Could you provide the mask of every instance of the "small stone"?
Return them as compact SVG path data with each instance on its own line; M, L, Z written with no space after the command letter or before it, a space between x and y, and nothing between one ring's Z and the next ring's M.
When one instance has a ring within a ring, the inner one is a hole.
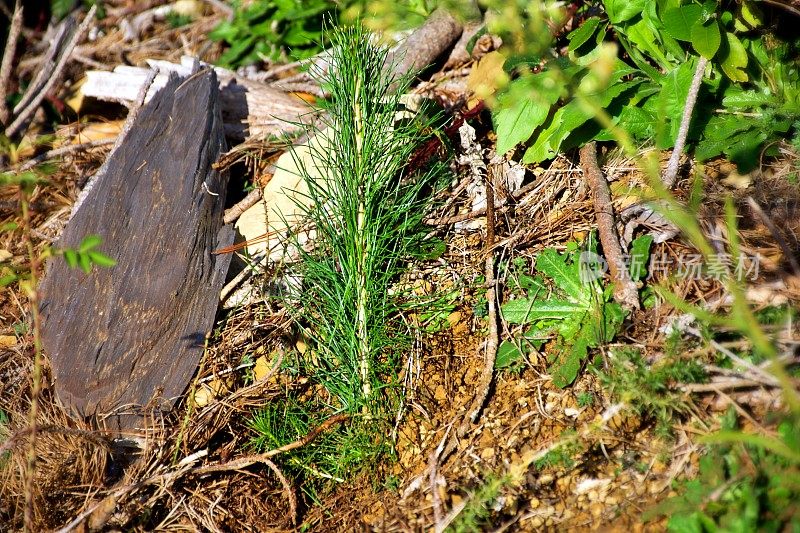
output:
M544 524L545 520L543 517L539 516L535 516L530 519L529 524L531 528L532 529L536 529L541 528Z
M447 398L447 393L443 385L439 384L436 388L434 392L434 399L439 402L444 402Z

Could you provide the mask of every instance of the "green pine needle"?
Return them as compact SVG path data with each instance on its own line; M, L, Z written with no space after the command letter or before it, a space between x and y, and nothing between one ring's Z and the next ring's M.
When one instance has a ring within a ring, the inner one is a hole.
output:
M312 164L319 171L314 173L298 158L297 163L308 186L311 207L302 207L315 230L314 251L302 251L297 270L303 281L291 296L300 303L298 316L307 336L314 341L315 375L335 399L333 407L353 413L363 411L376 416L387 397L386 390L396 382L395 361L406 343L394 320L398 310L387 289L402 270L405 260L416 252L423 234L421 192L437 175L436 168L414 176L404 176L404 169L416 148L427 140L425 129L430 124L419 119L398 123L395 119L401 93L408 88L409 78L393 79L387 66L387 50L377 44L359 24L333 31L331 67L320 82L332 95L322 109L324 118L314 133L327 129L330 142L312 145Z

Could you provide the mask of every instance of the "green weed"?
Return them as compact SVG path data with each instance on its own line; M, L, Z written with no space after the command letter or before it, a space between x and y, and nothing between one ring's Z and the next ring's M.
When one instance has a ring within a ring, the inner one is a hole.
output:
M723 154L747 170L757 164L762 146L789 134L800 115L800 73L793 65L799 41L765 41L758 30L763 26L763 16L756 2L744 1L738 9L727 3L660 2L656 0L625 2L605 0L603 14L592 14L593 8L585 6L587 18L567 36L568 56L551 59L548 49L555 44L540 38L523 47L528 55L510 56L505 68L520 75L500 92L493 107L498 152L506 152L519 143L528 143L522 162L534 163L554 157L557 153L589 141L616 139L621 131L636 141L654 141L659 149L674 146L686 98L699 55L711 60L713 75L705 77L701 93L705 106L722 109L717 115L698 117L688 137L696 142L696 157L702 161ZM508 21L521 18L534 27L545 12L555 22L562 16L553 2L532 2L524 8L489 2L491 10L506 14L490 23L490 30L509 36L514 43L527 33ZM595 106L606 110L611 124L603 126L593 120ZM540 71L531 73L529 56L546 63Z
M596 241L584 251L592 255L580 254L576 246L563 255L552 249L544 249L536 258L536 270L550 278L555 286L552 292L539 277L529 277L524 281L527 297L509 301L501 307L502 317L510 324L530 324L529 328L514 341L505 340L498 349L498 368L509 367L524 356L523 343L529 343L538 349L549 336L557 335L558 341L551 346L548 355L548 371L556 385L562 388L571 385L588 356L589 349L611 341L617 333L624 318L624 312L619 304L611 301L611 292L609 288L604 289L586 260L597 257Z
M738 429L736 411L732 407L723 420L721 432L709 436L706 442L714 442L701 459L697 478L675 483L680 495L664 502L647 513L644 519L652 519L659 516L669 516L668 530L678 532L728 531L733 532L766 531L796 531L800 529L800 470L800 425L795 417L789 416L779 425L776 436L760 436L754 439L742 439L743 434Z
M638 350L627 348L610 350L607 358L608 370L595 370L603 387L619 400L628 404L641 416L655 420L657 433L666 436L670 435L673 422L679 416L689 414L689 397L679 389L679 385L685 383L696 383L705 381L706 375L701 362L691 359L667 356L655 365L648 365Z
M217 61L220 65L231 68L255 63L262 60L274 60L287 56L297 59L307 58L320 51L323 21L336 12L336 3L331 0L264 0L250 3L245 7L239 2L234 3L235 11L233 20L220 23L209 35L212 40L223 41L230 46Z

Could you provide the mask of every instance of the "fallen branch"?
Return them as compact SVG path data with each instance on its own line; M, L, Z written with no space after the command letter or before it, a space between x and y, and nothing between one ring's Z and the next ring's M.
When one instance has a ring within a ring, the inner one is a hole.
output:
M676 181L680 159L687 137L694 106L697 98L704 71L709 61L704 57L700 57L689 90L683 112L678 134L674 148L665 171L662 178L663 183L668 189L672 187Z
M19 171L25 171L30 169L41 163L60 156L94 148L104 147L116 143L116 138L113 139L106 139L91 141L83 143L63 146L46 152L27 161L19 167Z
M20 0L16 0L14 12L11 21L9 31L3 54L2 63L0 66L0 123L5 124L11 116L7 106L6 99L8 92L8 86L11 75L13 61L16 51L16 47L22 26L23 16L23 9L19 1Z
M84 19L73 34L68 36L69 30L74 23L74 19L66 19L73 22L64 22L63 30L53 42L48 55L52 60L43 62L34 82L28 88L21 101L13 110L16 117L6 131L7 136L12 137L25 131L27 122L36 110L48 92L59 78L77 44L88 30L93 21L97 6L93 5ZM51 66L51 61L55 58L55 64ZM68 39L65 44L64 39Z
M262 187L256 187L246 195L246 197L230 208L225 211L223 220L224 224L229 224L234 222L249 208L257 203L262 197Z
M593 141L580 148L580 163L587 181L593 194L593 199L600 241L608 264L611 277L615 284L614 299L625 308L630 310L639 308L638 293L637 287L631 278L624 260L624 253L621 247L616 231L611 197L607 182L598 166L596 152L596 145Z
M315 440L318 436L326 431L335 425L342 423L351 418L346 414L341 414L332 417L315 428L305 436L284 446L259 454L251 455L214 465L209 465L195 468L189 471L189 473L201 475L217 472L234 470L238 470L269 459L273 457L304 446Z
M490 393L499 341L496 300L497 300L495 275L494 270L495 219L494 206L494 186L491 169L486 175L485 182L487 209L486 207L486 220L487 234L485 248L487 256L485 260L485 278L488 286L486 296L488 303L489 334L486 343L484 358L484 367L482 372L479 393L473 404L469 419L474 423L478 420L482 409Z

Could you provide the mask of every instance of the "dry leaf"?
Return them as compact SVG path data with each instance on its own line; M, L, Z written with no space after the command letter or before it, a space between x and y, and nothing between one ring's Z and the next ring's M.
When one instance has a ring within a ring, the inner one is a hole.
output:
M494 94L499 89L508 83L509 79L503 68L506 59L500 52L494 51L484 56L472 69L467 80L467 86L469 93L473 95L469 101L467 106L471 109L481 100L485 100Z

